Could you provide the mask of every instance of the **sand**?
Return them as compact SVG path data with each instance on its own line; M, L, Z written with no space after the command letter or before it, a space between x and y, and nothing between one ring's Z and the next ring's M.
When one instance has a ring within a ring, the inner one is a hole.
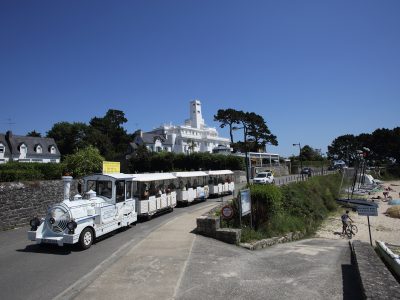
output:
M381 200L374 200L379 204L378 211L378 216L369 216L371 230L372 242L375 246L375 240L383 241L392 244L400 245L400 218L392 218L384 214L388 208L393 206ZM337 214L326 219L318 231L315 236L330 239L349 239L341 235L342 225L340 216L347 210L345 208L341 208ZM357 212L350 211L350 216L358 228L358 233L352 238L355 240L359 240L367 242L370 242L368 227L368 221L366 216L358 216ZM389 181L382 183L385 188L389 187L393 190L388 192L393 199L399 199L400 185L400 181ZM370 197L375 197L379 195L383 199L383 192L378 192L369 196Z

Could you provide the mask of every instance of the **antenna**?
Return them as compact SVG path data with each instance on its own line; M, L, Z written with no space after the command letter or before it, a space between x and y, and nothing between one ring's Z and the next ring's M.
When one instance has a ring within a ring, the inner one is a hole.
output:
M1 123L3 124L7 124L8 126L8 130L12 131L10 130L12 129L11 126L17 124L11 121L13 120L10 118L5 119L8 121L6 122Z

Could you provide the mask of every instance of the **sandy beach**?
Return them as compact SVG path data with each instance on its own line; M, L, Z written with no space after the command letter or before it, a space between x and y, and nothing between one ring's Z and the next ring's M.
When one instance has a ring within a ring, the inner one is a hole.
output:
M386 202L379 200L374 200L379 204L378 211L378 216L373 216L369 217L370 221L373 246L375 244L375 240L379 240L393 244L400 245L400 219L387 216L385 214L388 208L393 207ZM349 238L341 236L342 225L340 216L345 212L345 208L340 208L338 214L330 217L324 221L320 229L314 236L331 239L347 239ZM358 233L352 238L355 240L359 240L369 242L368 221L366 216L358 216L357 212L350 211L350 216L358 228ZM398 199L400 190L400 181L388 181L383 183L384 188L390 187L392 190L388 193L394 199ZM382 191L370 195L369 198L380 196L383 199L383 194Z

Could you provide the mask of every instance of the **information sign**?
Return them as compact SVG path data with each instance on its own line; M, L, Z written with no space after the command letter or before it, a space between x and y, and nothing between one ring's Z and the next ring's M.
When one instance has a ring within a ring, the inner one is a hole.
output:
M120 162L115 162L103 161L103 173L108 173L106 174L113 173L120 173Z
M378 216L377 206L357 206L357 209L358 215L363 216Z
M242 216L244 216L250 213L251 213L251 202L250 191L249 189L245 189L240 191L241 215Z

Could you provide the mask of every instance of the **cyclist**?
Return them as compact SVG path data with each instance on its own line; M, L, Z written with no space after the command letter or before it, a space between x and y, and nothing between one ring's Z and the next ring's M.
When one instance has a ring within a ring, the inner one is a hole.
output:
M343 236L346 232L347 225L348 227L350 223L349 224L350 220L352 222L354 221L350 218L349 214L349 210L346 210L346 213L341 216L342 224L343 225L342 230L342 234Z

